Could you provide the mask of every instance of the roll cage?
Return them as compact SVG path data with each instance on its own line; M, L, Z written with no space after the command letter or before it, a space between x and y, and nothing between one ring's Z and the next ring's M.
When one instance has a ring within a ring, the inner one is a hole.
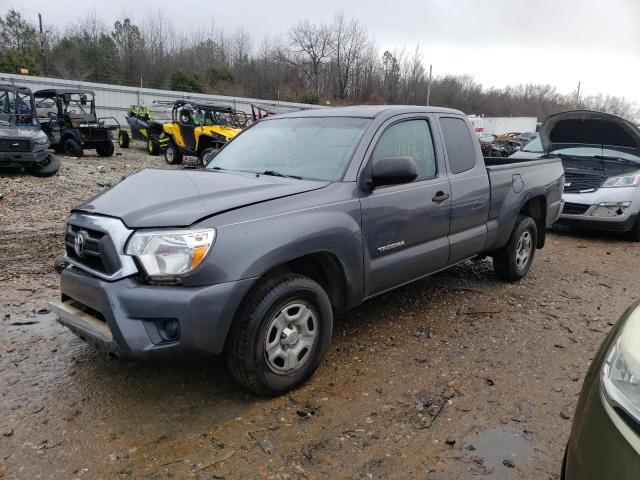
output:
M29 88L25 87L17 87L12 85L0 84L0 124L27 125L37 125L37 118L35 108L35 102L33 94Z

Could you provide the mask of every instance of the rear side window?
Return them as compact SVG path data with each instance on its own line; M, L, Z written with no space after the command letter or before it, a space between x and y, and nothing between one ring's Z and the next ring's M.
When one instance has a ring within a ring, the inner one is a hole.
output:
M434 149L431 134L427 120L407 120L389 126L382 134L372 154L373 164L381 158L388 157L411 157L416 163L418 175L417 180L436 177L436 162Z
M457 118L440 118L440 124L443 132L446 149L450 167L453 174L461 173L470 170L475 166L476 160L476 146L477 140L471 136L470 131L464 120Z

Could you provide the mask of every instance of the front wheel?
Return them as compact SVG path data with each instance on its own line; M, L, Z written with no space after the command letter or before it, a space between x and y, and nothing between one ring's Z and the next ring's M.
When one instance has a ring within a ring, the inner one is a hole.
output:
M256 395L267 396L278 395L294 388L309 379L317 369L327 352L331 338L333 319L331 303L324 289L310 278L295 274L287 274L265 280L255 291L234 321L225 346L225 355L230 372L242 386Z
M170 142L164 154L165 159L166 163L171 165L178 164L182 163L182 153L174 142Z
M512 282L519 281L527 275L534 257L537 241L537 227L535 222L531 217L520 215L515 223L514 228L507 244L493 255L493 264L496 275L500 279Z
M53 154L49 153L46 161L41 164L34 165L30 169L31 175L38 177L49 177L55 175L58 171L60 167L60 160Z
M113 155L114 151L114 146L112 141L106 141L97 145L96 150L97 154L102 157L109 157Z
M636 220L633 226L629 232L629 239L634 242L640 242L640 215Z

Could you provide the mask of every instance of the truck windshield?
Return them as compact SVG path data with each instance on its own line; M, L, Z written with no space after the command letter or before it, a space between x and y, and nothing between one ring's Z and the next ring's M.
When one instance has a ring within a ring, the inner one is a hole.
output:
M341 178L370 120L360 118L330 117L316 118L308 117L274 119L258 123L241 134L216 155L208 165L207 169L237 170L255 173L274 172L288 176L327 181L335 181Z
M36 124L33 112L33 100L30 93L15 92L4 90L0 90L0 122L3 124L30 125Z

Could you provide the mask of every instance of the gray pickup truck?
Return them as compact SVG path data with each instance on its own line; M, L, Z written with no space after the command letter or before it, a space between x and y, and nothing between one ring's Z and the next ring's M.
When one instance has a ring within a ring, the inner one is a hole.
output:
M135 358L172 358L189 354L225 354L231 373L245 388L262 395L280 394L306 381L318 367L330 344L334 313L343 312L379 294L476 257L492 256L497 277L514 282L527 275L536 249L544 246L546 226L556 221L562 208L563 168L558 159L516 161L486 166L470 122L461 112L451 109L401 106L365 106L302 111L264 119L252 125L217 153L202 170L143 170L72 210L65 236L68 263L61 276L61 301L51 303L61 322L84 339L120 356Z

